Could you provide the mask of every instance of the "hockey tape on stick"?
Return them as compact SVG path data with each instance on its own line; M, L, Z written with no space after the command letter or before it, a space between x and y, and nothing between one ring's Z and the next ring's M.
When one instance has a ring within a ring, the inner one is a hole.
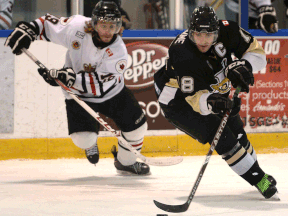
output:
M223 132L227 122L232 109L231 110L227 110L222 119L215 135L212 142L209 150L207 154L204 162L200 170L196 180L187 200L184 204L180 205L169 205L161 203L155 200L154 201L155 205L159 208L165 211L169 212L178 213L187 211L199 185L202 178L204 174L204 172L207 166L212 154L215 149L216 145L217 145L222 133ZM241 90L241 87L237 87L235 92L233 96L233 102L236 97L237 97Z
M156 166L166 166L175 165L180 163L183 161L183 157L181 156L166 158L152 158L146 157L133 148L120 134L120 133L115 130L106 122L91 108L73 92L59 80L58 79L54 79L60 87L66 91L78 104L82 107L93 117L105 128L109 131L116 137L118 138L119 143L126 147L140 159L145 163ZM30 59L36 63L39 67L48 71L48 70L34 55L24 48L22 50Z

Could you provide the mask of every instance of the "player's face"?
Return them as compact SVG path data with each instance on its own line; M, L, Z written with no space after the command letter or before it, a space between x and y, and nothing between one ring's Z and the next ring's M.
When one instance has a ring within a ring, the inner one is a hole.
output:
M212 45L215 39L215 33L211 32L194 32L193 35L195 43L200 52L204 53L208 51Z
M113 36L115 33L117 28L115 23L114 22L110 22L100 21L95 26L96 31L97 31L102 42L108 43L112 40Z

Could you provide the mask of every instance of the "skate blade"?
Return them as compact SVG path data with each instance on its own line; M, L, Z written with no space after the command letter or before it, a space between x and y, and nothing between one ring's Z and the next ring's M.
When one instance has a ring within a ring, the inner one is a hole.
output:
M278 191L268 200L271 201L281 201L278 195Z
M116 170L117 173L122 176L147 176L151 175L151 171L150 171L146 174L141 174L141 175L129 172L128 171Z

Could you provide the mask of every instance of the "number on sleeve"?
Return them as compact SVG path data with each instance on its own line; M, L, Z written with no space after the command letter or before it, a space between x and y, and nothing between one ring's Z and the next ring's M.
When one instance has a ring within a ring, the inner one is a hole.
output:
M13 6L14 6L12 2L10 1L9 0L10 6L7 8L8 12L12 13Z
M53 16L53 18L50 14L46 14L48 15L45 15L45 20L49 21L54 24L57 24L59 22L59 18Z

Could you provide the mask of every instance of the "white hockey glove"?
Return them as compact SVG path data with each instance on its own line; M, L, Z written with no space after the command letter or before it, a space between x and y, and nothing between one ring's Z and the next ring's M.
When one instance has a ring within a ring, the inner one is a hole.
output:
M53 69L49 70L48 72L49 76L55 79L57 79L61 81L61 82L69 88L70 88L74 85L76 78L76 74L73 70L72 68L68 67L67 68L63 68L59 70Z
M27 22L22 21L20 22L19 22L14 30L7 38L5 44L5 46L7 46L11 47L13 54L19 55L22 53L21 49L24 48L28 49L29 48L32 41L36 40L38 33L36 28Z
M271 6L267 5L266 6L262 6L259 8L258 9L258 14L259 12L258 18L256 22L256 26L260 29L264 30L267 33L274 33L278 32L278 23L276 15L276 11L274 7L270 5Z

